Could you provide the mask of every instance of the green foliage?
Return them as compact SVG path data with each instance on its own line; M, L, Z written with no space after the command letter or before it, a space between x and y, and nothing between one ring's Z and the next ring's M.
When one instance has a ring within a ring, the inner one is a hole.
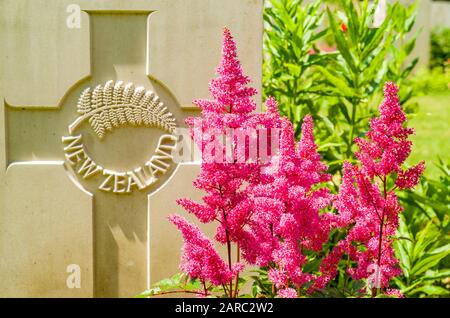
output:
M365 287L364 282L351 280L345 285L339 283L334 286L332 284L326 288L323 289L310 296L317 298L360 298L367 297L368 293L361 292ZM344 272L344 267L339 267L340 273L337 280L342 281L347 280L343 276L347 276Z
M432 69L437 68L445 69L449 62L450 56L450 28L446 27L442 27L440 28L436 28L432 30L431 35L431 49L430 66Z
M421 69L412 77L411 82L412 85L417 94L423 95L434 94L441 94L450 92L450 69L435 68L431 70L425 69Z
M222 287L208 286L202 285L199 280L190 278L190 277L183 273L177 273L171 277L162 280L156 283L149 289L137 295L136 298L145 298L171 294L177 294L180 296L190 294L200 295L210 297L229 297L225 295ZM241 290L248 280L247 276L238 278L237 291ZM252 296L243 294L238 296L244 298Z
M413 192L409 192L401 197L405 210L401 217L398 235L398 239L395 243L395 247L403 272L403 276L396 278L394 282L407 297L415 297L450 296L450 291L448 287L450 276L450 173L449 166L441 161L439 165L441 175L439 180L423 178L420 186Z
M145 298L160 295L176 293L196 293L197 291L201 291L203 287L198 280L191 279L186 275L182 273L177 273L171 277L162 280L156 283L149 289L136 296L138 298Z
M314 112L314 105L311 101L308 94L314 85L315 75L311 68L327 59L327 55L310 54L319 50L314 44L329 31L327 29L319 30L323 22L324 12L319 12L321 1L315 1L302 6L302 0L277 0L268 2L264 14L265 27L264 44L264 91L265 95L275 96L279 102L281 113L289 118L296 124L300 122L306 112Z
M264 267L252 272L255 274L249 277L253 280L252 289L252 297L257 298L261 297L268 298L273 298L277 295L273 285L268 278L268 272L269 268Z
M281 113L289 118L297 129L296 134L300 133L301 117L310 112L317 121L316 137L321 145L320 151L329 164L331 173L337 171L344 160L351 160L353 139L364 132L368 124L368 118L372 117L380 100L384 83L390 79L400 85L400 95L402 103L406 106L413 93L409 85L402 85L417 63L417 58L406 64L408 57L415 45L416 35L410 35L415 21L415 5L406 6L395 3L388 7L386 19L379 27L372 27L377 0L371 4L366 0L359 3L349 0L341 0L328 5L321 1L314 1L305 5L299 0L271 0L266 2L264 17L266 24L264 47L264 71L263 83L265 96L274 96L279 100ZM324 38L331 38L335 49L331 52L327 49L322 49L326 44Z
M440 246L445 239L437 226L432 223L428 223L425 227L416 232L413 224L407 224L404 217L401 218L399 233L400 237L396 242L396 249L403 273L403 276L395 278L394 282L400 289L403 294L409 297L428 296L450 296L450 290L443 286L443 279L450 277L450 268L439 268L440 261L450 255L450 243L443 246Z
M420 95L437 94L444 94L450 92L450 28L446 28L434 28L431 34L431 47L429 69L423 68L415 73L411 80L411 84L415 92Z
M406 6L398 1L389 5L383 23L377 27L373 27L374 13L378 2L342 0L328 1L322 0L304 3L300 0L266 0L265 21L263 85L265 97L274 96L279 101L281 113L289 118L297 129L295 134L300 135L301 120L306 113L312 114L315 119L316 129L315 134L321 154L330 167L334 182L339 183L339 171L344 160L352 160L354 138L365 133L369 118L373 117L381 100L382 86L387 81L393 81L399 85L401 102L408 115L418 110L414 97L419 94L448 92L449 74L445 67L429 71L420 71L413 77L409 76L419 60L409 58L415 44L417 34L411 34L415 20L416 4ZM450 181L448 165L441 162L439 166L441 172L439 180L424 178L417 191L405 193L401 198L405 209L400 221L399 238L394 245L404 274L393 283L409 297L449 297L450 240L449 236L450 200ZM361 297L360 290L363 286L349 278L345 270L347 264L343 261L339 268L339 275L327 288L313 295L317 297ZM448 29L432 34L432 62L442 67L448 59ZM253 279L253 295L274 296L265 270L261 269ZM317 262L310 259L308 273L317 271Z
M419 221L414 214L415 209L419 209L421 216L425 217L428 221L433 222L443 230L445 229L450 230L447 223L450 221L450 171L449 164L440 160L437 166L441 172L438 180L434 180L429 178L423 177L420 185L413 192L409 192L405 195L401 196L402 203L406 204L404 215L412 219Z

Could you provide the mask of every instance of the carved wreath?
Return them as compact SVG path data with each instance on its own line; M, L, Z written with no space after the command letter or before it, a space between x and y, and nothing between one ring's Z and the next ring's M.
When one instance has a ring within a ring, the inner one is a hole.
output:
M157 95L150 91L145 91L145 88L141 87L136 88L130 83L124 86L122 81L115 82L111 80L102 85L98 85L92 92L90 87L83 91L78 101L77 110L81 115L68 127L71 134L83 121L88 119L93 129L101 140L105 135L106 131L112 131L113 128L123 127L131 125L135 126L156 127L172 133L176 126L176 122L173 116L159 99Z

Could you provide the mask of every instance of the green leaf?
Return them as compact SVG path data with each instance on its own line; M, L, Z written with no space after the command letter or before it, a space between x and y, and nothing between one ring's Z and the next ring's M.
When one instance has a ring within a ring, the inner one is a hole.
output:
M365 46L364 50L362 51L360 59L363 61L379 46L384 44L383 38L388 32L387 30L390 25L390 16L386 16L386 17L383 23L375 32L369 43Z
M429 253L432 254L437 254L446 253L450 253L450 243L448 244L435 249L431 252Z
M417 276L425 272L438 264L442 259L448 255L450 255L450 244L448 244L444 246L433 251L434 252L427 253L414 265L411 271L411 276Z
M154 288L152 288L145 291L135 296L135 298L146 298L157 295L161 293L161 289L158 287Z
M281 81L290 81L295 79L293 75L292 74L284 73L279 77L280 82Z
M404 27L404 32L406 33L410 32L412 28L414 25L416 18L416 9L417 3L413 3L410 7L407 14L408 18L405 20Z
M359 30L360 24L359 26L359 21L355 6L354 7L353 3L348 2L344 5L344 9L348 18L348 22L349 34L352 39L353 43L357 44L358 43L359 35Z
M411 293L413 294L416 287L423 283L424 282L420 279L419 279L405 288L402 288L401 291L404 294Z
M410 260L409 256L407 252L406 244L403 243L405 242L396 241L395 244L395 249L399 258L400 262L400 266L402 267L405 277L409 277L410 264Z
M298 77L300 75L301 71L301 67L299 65L288 63L285 64L285 65L288 69L290 73L294 76Z
M411 53L415 46L417 35L416 35L405 44L403 49L404 49L405 54L408 55Z
M346 82L339 77L332 74L325 68L321 66L315 66L315 68L321 72L325 77L331 85L333 85L339 90L343 93L344 96L351 97L355 96L353 89L348 86Z
M183 273L177 273L171 277L162 280L156 283L149 289L137 295L136 297L141 298L149 297L157 295L165 292L178 290L183 291L195 291L200 289L201 285L199 281L194 279L191 279Z
M320 148L319 146L318 149L320 151L321 151L331 147L340 147L345 145L345 143L323 143L325 144L321 144Z
M409 194L412 199L416 201L432 208L437 212L442 211L448 211L448 210L447 206L437 201L433 200L429 200L428 198L414 192Z
M423 277L424 280L435 280L449 278L450 276L450 269L442 269L444 270L433 271L431 270L426 272L424 276Z
M344 37L343 33L338 26L331 11L327 8L328 19L329 19L331 29L333 33L336 43L338 49L342 55L347 64L355 74L356 73L358 72L357 66L356 68L355 62L350 50L349 45L345 38Z
M402 78L404 78L408 77L411 72L417 64L419 60L419 58L415 58L403 71L401 75Z
M197 280L191 280L186 283L187 284L180 286L184 289L182 290L191 291L197 291L201 289L201 287L202 289L201 282Z
M430 296L440 296L449 295L450 293L450 291L444 288L439 286L429 285L425 285L415 290L418 292L423 292Z
M319 39L328 33L329 30L326 27L325 29L315 34L311 37L310 41L313 42Z
M427 223L427 224L424 229L421 230L416 236L416 242L412 251L412 258L415 259L420 259L421 255L423 254L428 246L436 241L438 237L438 229L431 223Z
M323 115L319 115L319 116L323 121L330 132L332 134L334 130L334 126L332 122L328 119L329 118Z
M380 294L375 297L376 298L399 298L395 296L393 296L395 295Z
M338 106L348 123L350 124L352 121L350 117L348 112L348 108L351 108L352 106L350 102L345 98L342 98L340 99L341 103L338 103Z

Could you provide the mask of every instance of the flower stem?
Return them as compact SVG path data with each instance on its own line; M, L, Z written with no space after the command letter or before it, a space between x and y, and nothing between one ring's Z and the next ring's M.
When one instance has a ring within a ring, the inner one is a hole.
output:
M171 291L159 292L157 295L173 294L178 293L182 293L197 294L195 295L200 294L196 291L186 290L173 290L175 291Z
M205 298L208 294L208 291L206 286L206 282L204 281L203 280L204 294Z
M226 230L226 239L227 249L228 261L229 269L231 272L232 267L231 258L231 242L229 238L228 230ZM230 281L230 298L233 298L233 282L231 278Z
M225 225L225 233L226 237L227 253L229 270L231 271L232 270L231 249L231 242L228 229L227 226L228 226L227 221L227 213L225 212L225 208L222 206L221 208L223 216L223 222ZM233 299L233 281L234 280L230 279L229 293L229 297ZM221 185L218 187L221 199L223 199L224 198Z
M376 272L377 285L380 279L379 274L380 276L380 271L382 252L383 231L384 227L384 222L385 210L387 194L387 181L385 176L382 180L383 182L384 200L385 200L383 209L381 217L380 225L379 238L378 246L377 267L377 274ZM379 294L381 290L380 286L375 286L378 288L374 291L376 292L372 291L372 297L373 297Z
M239 277L239 273L236 273L235 287L234 296L236 299L237 297L239 292L238 287ZM237 262L240 262L240 247L238 242L237 245L237 250L236 248L237 255L236 253Z
M351 148L352 146L355 129L356 113L356 101L354 100L352 100L352 111L351 120L350 124L351 124L350 132L350 136L348 141L348 145L346 154L346 158L350 158L351 152Z

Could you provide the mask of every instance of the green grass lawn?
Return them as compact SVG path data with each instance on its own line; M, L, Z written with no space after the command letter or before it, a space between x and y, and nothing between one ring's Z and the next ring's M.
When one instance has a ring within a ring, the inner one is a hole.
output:
M419 105L419 109L417 113L409 116L409 120L408 127L415 127L416 133L412 138L414 144L413 149L407 164L414 164L421 160L425 160L427 167L425 174L430 177L435 178L439 175L439 170L435 165L438 161L438 156L447 162L450 160L449 152L450 148L450 94L432 95L416 97L415 100Z

